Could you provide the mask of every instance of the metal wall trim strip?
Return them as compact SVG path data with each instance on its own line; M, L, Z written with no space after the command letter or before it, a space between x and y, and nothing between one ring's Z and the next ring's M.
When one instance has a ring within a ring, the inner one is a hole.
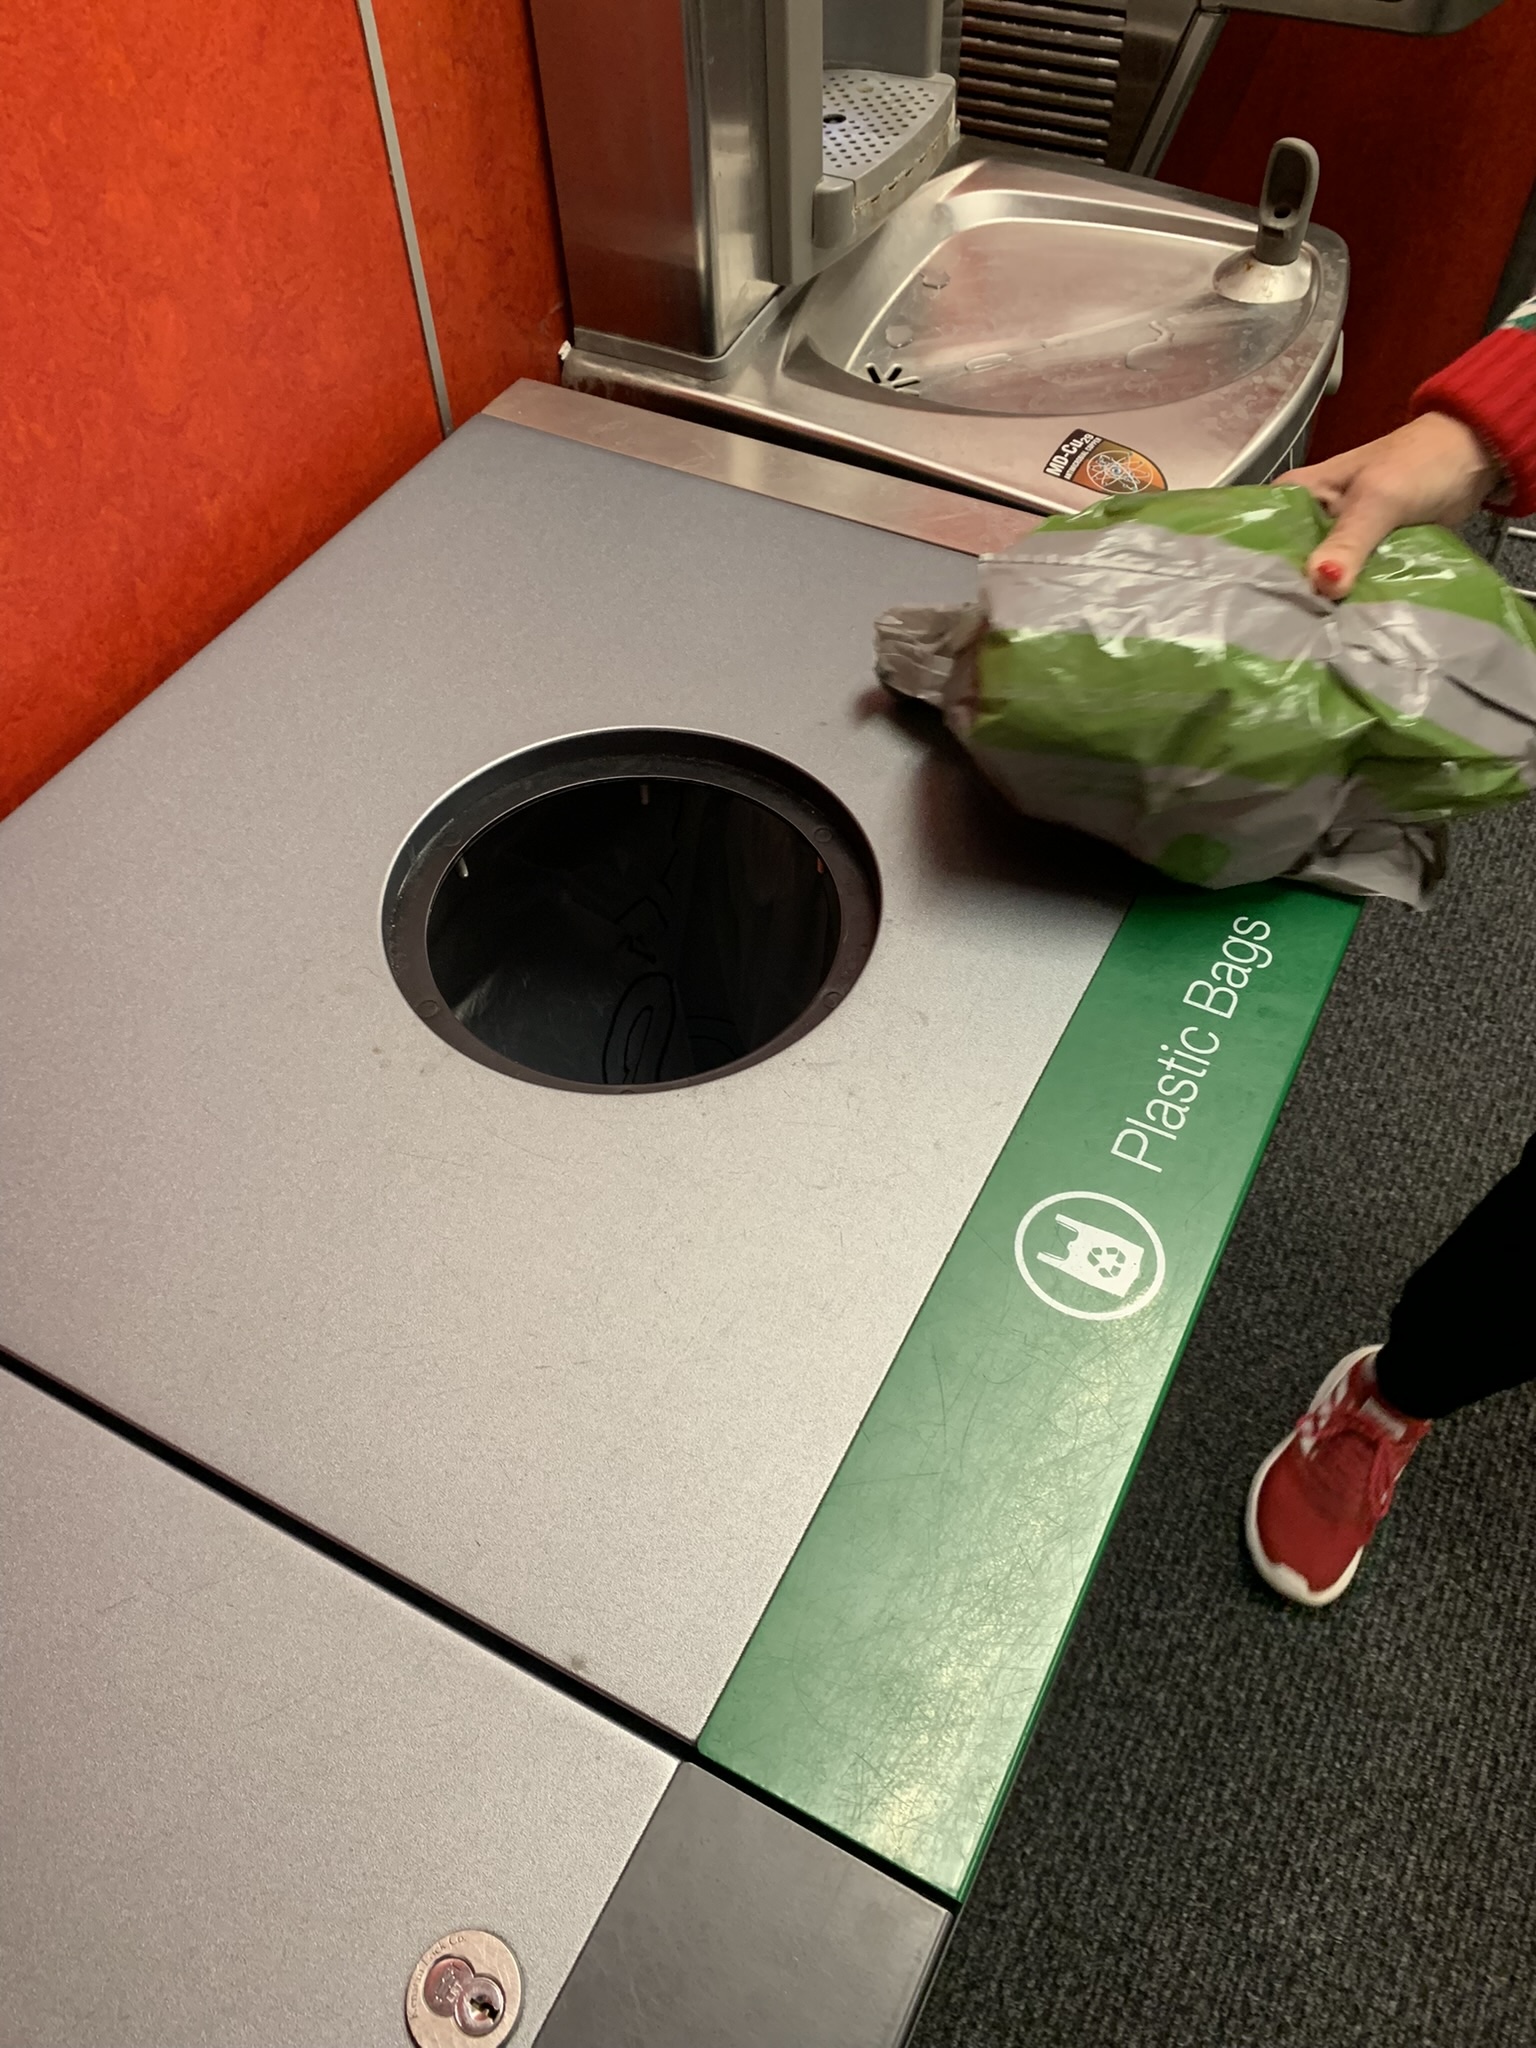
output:
M851 461L812 454L673 415L530 379L512 385L485 409L488 416L757 494L973 556L999 552L1039 525L1044 515L867 468Z
M967 1892L1184 1344L1356 922L1359 906L1280 883L1219 892L1155 890L1133 904L1008 1140L701 1737L704 1756L953 1899Z
M442 432L445 438L453 431L454 423L409 192L372 0L356 0L401 228Z

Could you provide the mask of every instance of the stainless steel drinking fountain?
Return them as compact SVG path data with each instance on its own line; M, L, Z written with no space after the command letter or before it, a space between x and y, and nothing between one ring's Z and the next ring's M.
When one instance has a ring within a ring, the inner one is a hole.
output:
M960 166L923 187L857 249L795 296L782 296L732 352L727 367L707 376L573 350L565 374L576 386L814 439L839 451L1039 510L1080 510L1105 491L1262 481L1284 466L1304 434L1339 353L1348 264L1339 238L1308 223L1310 196L1299 212L1284 268L1293 290L1254 304L1226 295L1220 283L1229 266L1252 259L1256 225L1242 209L1154 184L1043 158L1033 164L989 159Z
M1155 167L1223 15L1186 0L1139 0L1130 7L977 0L948 25L938 0L648 0L619 14L602 0L535 0L536 39L575 326L563 380L580 389L762 434L1047 512L1082 510L1102 491L1262 482L1299 457L1316 403L1339 378L1348 268L1342 242L1295 213L1287 290L1243 303L1217 282L1256 240L1269 194L1250 210L1133 175ZM1475 18L1487 0L1264 0L1268 10L1430 34ZM954 78L969 131L956 145Z

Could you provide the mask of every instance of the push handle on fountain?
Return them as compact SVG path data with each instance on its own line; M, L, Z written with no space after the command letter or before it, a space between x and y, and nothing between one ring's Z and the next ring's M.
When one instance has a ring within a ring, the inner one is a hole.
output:
M1259 229L1252 254L1259 262L1278 267L1292 264L1301 252L1318 186L1319 156L1313 145L1296 137L1284 137L1275 142L1268 162L1259 205Z

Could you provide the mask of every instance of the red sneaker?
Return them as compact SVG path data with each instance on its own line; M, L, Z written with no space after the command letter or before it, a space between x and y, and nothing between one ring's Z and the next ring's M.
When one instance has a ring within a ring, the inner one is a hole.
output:
M1247 1545L1258 1572L1275 1591L1294 1601L1318 1607L1337 1599L1351 1583L1366 1547L1390 1505L1399 1476L1431 1425L1401 1415L1376 1398L1374 1361L1380 1346L1368 1346L1347 1355L1323 1382L1297 1428L1263 1460L1247 1495Z

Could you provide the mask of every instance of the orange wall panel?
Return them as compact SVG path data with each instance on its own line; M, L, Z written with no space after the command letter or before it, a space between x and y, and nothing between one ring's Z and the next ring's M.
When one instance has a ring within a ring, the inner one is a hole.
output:
M522 0L373 0L453 416L461 422L519 377L558 378L558 349L569 333L557 227L529 21Z
M14 0L0 14L0 679L0 811L19 801L430 449L439 432L358 20L350 0L266 0L255 8L212 7L199 0Z
M1286 133L1307 137L1321 152L1321 179L1315 216L1348 242L1353 266L1343 390L1320 407L1313 451L1318 456L1374 437L1401 423L1416 385L1478 339L1536 174L1536 0L1506 0L1480 21L1449 36L1423 38L1242 15L1230 18L1160 172L1169 181L1253 203L1273 140Z

